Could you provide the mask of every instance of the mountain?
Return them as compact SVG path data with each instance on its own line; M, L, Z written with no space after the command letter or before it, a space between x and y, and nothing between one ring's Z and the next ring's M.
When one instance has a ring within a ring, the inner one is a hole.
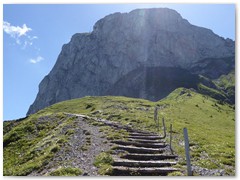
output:
M235 42L229 39L225 39L215 34L210 30L205 28L192 25L177 12L167 8L155 8L153 9L140 9L134 10L128 13L117 13L111 14L103 18L96 22L91 33L78 33L72 36L71 41L67 44L63 45L62 50L57 59L56 63L50 72L41 82L39 86L39 91L35 100L28 110L27 114L32 114L45 107L61 101L87 96L116 95L121 95L146 98L156 101L170 93L170 92L179 85L173 85L170 87L164 87L164 83L159 80L166 79L161 71L168 67L175 68L176 72L170 71L174 74L178 74L179 69L186 70L195 75L188 74L190 82L197 75L206 75L210 78L216 79L222 75L227 74L231 71L234 66L235 50ZM133 84L140 88L144 88L148 83L152 87L147 87L147 91L143 89L139 89L135 94L133 90ZM132 79L127 80L130 76L141 81L149 78L150 82L137 82ZM137 76L138 71L140 76L144 76L140 69L146 69L147 73L147 78ZM156 79L154 74L150 72L152 68L157 68L153 71L160 75L160 79ZM156 86L162 91L150 90ZM229 66L226 69L222 62L226 62ZM156 82L160 82L160 85L152 85ZM176 76L171 81L176 83ZM178 87L184 87L185 82ZM217 64L220 68L214 66ZM171 75L167 72L167 76ZM130 89L128 94L127 89Z
M186 70L181 68L171 67L140 67L130 72L118 80L114 85L106 94L113 95L117 95L128 96L138 98L149 99L147 100L155 101L163 98L167 96L171 92L178 88L178 87L193 88L197 89L197 85L200 81L200 78L196 75L192 74Z

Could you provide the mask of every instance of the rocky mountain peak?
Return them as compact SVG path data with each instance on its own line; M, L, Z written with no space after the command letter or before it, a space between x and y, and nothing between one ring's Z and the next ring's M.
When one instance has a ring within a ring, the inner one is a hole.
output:
M220 37L208 29L191 25L187 20L183 19L179 13L174 10L166 8L155 8L153 9L140 9L134 10L128 13L117 13L111 14L103 18L96 22L91 33L78 33L74 35L69 43L64 45L51 72L43 79L39 86L39 91L36 99L29 109L28 114L31 114L45 107L61 101L75 98L79 98L87 95L91 96L108 95L109 89L114 89L115 84L123 77L138 68L145 67L177 67L187 70L197 66L197 71L200 72L198 61L199 63L204 59L218 59L235 56L235 46L234 41ZM152 95L150 99L157 100L156 97L161 97ZM114 96L114 91L110 93ZM133 79L128 81L135 81Z

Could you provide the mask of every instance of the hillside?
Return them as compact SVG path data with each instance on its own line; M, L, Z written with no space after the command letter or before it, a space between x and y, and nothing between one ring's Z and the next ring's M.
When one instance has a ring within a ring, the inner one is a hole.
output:
M160 119L164 117L167 129L167 142L169 137L169 125L173 124L173 147L174 151L179 157L176 167L181 168L180 175L186 175L183 135L183 127L187 127L189 133L190 145L194 175L235 175L235 111L234 106L220 102L210 97L185 88L179 88L174 91L165 98L157 102L134 98L108 96L96 97L86 97L79 99L75 99L58 103L37 112L23 119L4 122L4 139L3 143L4 157L4 175L85 175L98 175L111 174L111 158L116 152L114 145L111 141L126 138L128 132L123 129L114 129L98 121L103 119L123 125L127 125L140 130L149 131L153 133L162 133L162 129L158 130L153 119L155 106L158 106ZM85 115L77 117L73 114Z

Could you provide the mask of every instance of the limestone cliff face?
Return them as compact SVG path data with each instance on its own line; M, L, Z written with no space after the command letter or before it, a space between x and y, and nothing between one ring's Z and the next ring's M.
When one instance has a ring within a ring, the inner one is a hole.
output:
M45 107L64 100L82 97L88 95L108 95L109 89L113 89L114 84L122 77L140 67L177 67L189 70L197 66L199 62L204 59L234 57L235 55L235 46L234 41L220 37L208 29L192 25L186 20L182 18L180 14L173 10L165 8L157 8L155 9L142 9L134 10L129 13L117 13L109 15L100 20L95 24L91 33L79 33L74 35L69 43L64 45L55 65L51 71L42 81L39 86L39 91L36 99L29 109L28 114L31 114Z

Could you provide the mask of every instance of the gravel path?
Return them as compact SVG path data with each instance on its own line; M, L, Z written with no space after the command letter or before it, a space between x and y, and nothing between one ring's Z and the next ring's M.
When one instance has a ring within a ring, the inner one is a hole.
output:
M38 173L31 174L31 176L38 176L49 175L49 173L61 167L71 167L80 168L83 172L83 176L99 176L98 172L98 168L93 165L94 160L97 155L103 152L110 150L113 145L105 138L103 133L99 131L99 127L90 124L88 120L82 117L77 117L74 121L74 127L68 127L62 132L65 133L69 129L73 129L75 130L74 134L70 136L70 140L56 153L53 159L44 169L42 172Z

